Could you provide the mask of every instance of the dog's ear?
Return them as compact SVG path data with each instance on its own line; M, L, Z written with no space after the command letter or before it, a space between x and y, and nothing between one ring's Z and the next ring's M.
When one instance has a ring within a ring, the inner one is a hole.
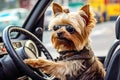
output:
M87 27L86 30L88 34L91 32L96 23L96 20L94 16L95 15L91 9L90 10L90 5L88 4L84 6L80 9L80 15L83 19L83 20L85 23Z
M63 9L61 5L56 3L53 3L52 6L53 14L56 15L54 14L59 13L63 12Z
M90 13L90 7L88 3L87 5L83 6L80 10L84 11L86 13L84 14L80 14L82 18L83 17L85 19L86 25L88 21L91 14Z
M84 6L80 9L83 10L89 17L90 15L90 8L89 4L88 4Z

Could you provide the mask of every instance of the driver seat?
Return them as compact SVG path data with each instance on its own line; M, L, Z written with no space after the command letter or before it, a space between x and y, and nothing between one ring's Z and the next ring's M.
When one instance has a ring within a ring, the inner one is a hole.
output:
M106 75L104 79L105 80L120 80L120 50L119 46L120 38L120 16L119 16L116 21L115 28L116 35L116 39L117 39L113 45L110 49L104 63L104 67L106 71Z

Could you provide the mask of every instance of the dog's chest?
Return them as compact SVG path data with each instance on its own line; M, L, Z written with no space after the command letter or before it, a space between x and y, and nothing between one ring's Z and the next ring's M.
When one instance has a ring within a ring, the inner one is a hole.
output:
M61 55L58 59L57 57L57 61L62 61L66 63L65 65L67 65L69 73L65 75L66 79L67 80L77 80L78 76L79 77L86 72L93 63L94 63L95 59L92 51L85 49L83 49L83 50L79 52L74 51L70 52L68 50L66 54L66 51L59 54L63 54L65 55Z

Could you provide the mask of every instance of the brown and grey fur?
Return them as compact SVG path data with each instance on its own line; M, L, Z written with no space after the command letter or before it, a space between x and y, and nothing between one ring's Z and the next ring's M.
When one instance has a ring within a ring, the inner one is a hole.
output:
M73 26L73 28L77 31L72 34L71 34L63 27L58 30L53 32L51 39L52 42L54 47L56 48L58 52L75 50L78 51L79 57L85 57L83 58L73 60L63 61L58 61L56 62L47 60L40 57L41 58L35 59L28 59L24 60L25 63L35 68L39 68L40 69L44 72L51 75L56 77L57 78L61 80L103 80L105 75L105 71L104 71L102 63L99 61L97 57L95 57L93 53L91 49L89 40L89 36L96 23L96 21L90 9L89 5L86 5L82 7L82 8L78 10L78 12L71 13L69 10L70 9L65 9L60 5L56 3L53 3L52 7L53 11L53 21L52 19L49 25L49 28L52 29L54 25L63 25L65 24ZM93 55L92 58L93 58L92 61L93 62L90 67L88 67L83 64L84 62L89 64L88 60L85 60L90 57ZM62 37L66 38L68 40L62 40L58 38L57 34L58 32L62 32ZM79 54L80 50L81 51L85 48L87 49L89 53L87 54L81 53ZM60 54L63 55L65 54Z

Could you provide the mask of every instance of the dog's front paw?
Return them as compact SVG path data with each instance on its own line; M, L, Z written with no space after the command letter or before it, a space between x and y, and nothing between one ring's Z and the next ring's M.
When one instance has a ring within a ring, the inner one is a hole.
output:
M34 68L40 68L41 63L42 65L43 59L41 58L37 58L39 59L25 59L24 62L25 64L29 65Z

